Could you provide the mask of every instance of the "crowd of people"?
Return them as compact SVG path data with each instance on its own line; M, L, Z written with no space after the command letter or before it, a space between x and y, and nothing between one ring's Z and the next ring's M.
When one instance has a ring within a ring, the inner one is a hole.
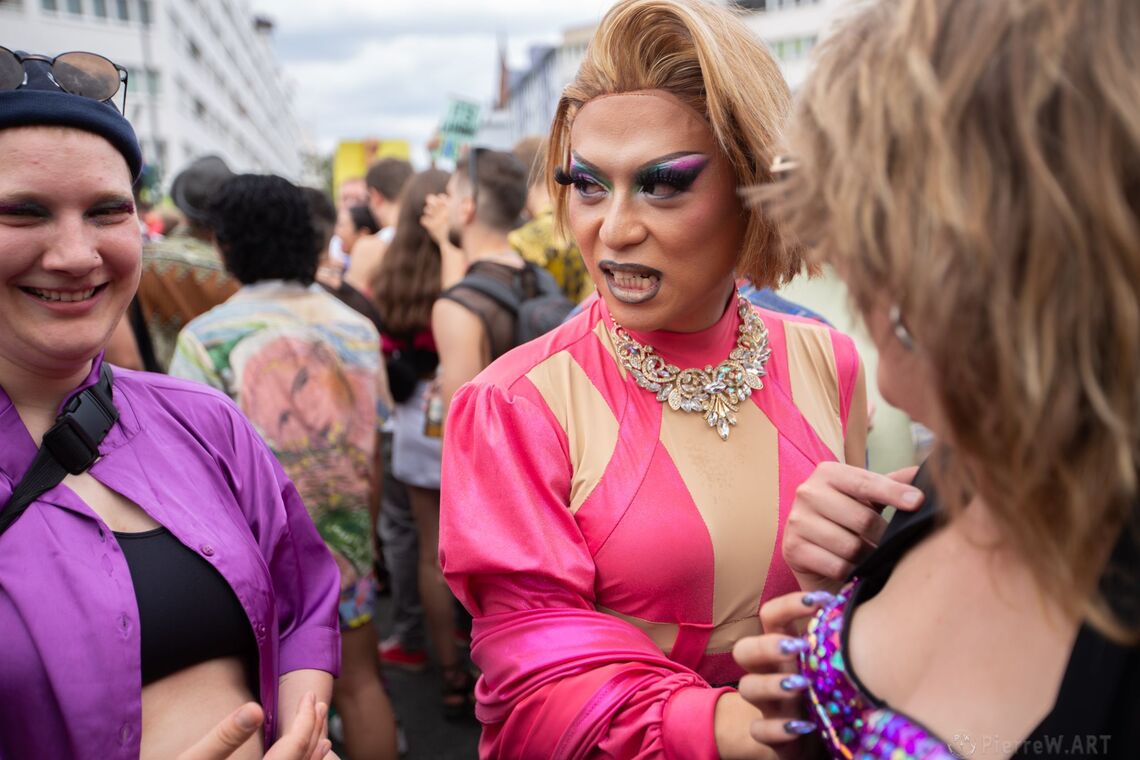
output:
M334 194L274 176L236 173L218 156L201 157L174 177L169 197L178 214L158 231L140 224L132 191L144 158L119 105L122 68L97 54L29 55L0 48L0 681L0 757L333 759L329 714L337 715L336 750L350 760L397 758L399 724L379 666L437 673L441 714L480 721L482 758L865 758L869 760L1140 756L1140 44L1140 5L1130 0L872 0L854 7L815 52L810 78L793 98L772 55L731 10L702 0L618 0L600 22L577 74L561 94L550 130L503 151L472 145L451 172L384 158ZM880 475L867 467L868 383L933 435L933 450L918 466ZM776 291L827 266L842 279L877 351L877 372L867 377L853 339Z

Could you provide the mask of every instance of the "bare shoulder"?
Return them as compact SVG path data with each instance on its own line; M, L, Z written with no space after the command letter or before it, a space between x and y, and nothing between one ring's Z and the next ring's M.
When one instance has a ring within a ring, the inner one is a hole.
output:
M440 298L435 301L432 311L433 330L438 338L458 340L465 340L482 331L482 324L478 316L472 311L458 302L445 298Z
M369 236L358 241L352 248L349 268L344 277L345 281L355 288L364 292L370 292L373 277L382 260L387 244L375 236Z

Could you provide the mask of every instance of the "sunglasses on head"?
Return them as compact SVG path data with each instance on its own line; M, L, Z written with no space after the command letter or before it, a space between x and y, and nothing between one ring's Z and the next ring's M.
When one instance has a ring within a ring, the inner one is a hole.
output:
M0 91L16 90L28 84L26 61L40 61L47 64L51 81L62 91L102 102L110 102L121 89L123 93L120 111L125 114L125 105L128 76L127 70L103 56L94 53L77 51L63 53L53 58L41 55L18 53L0 46Z

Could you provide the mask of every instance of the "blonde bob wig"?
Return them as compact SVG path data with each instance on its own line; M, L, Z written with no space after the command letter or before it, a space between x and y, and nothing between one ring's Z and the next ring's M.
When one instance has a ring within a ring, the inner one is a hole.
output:
M1135 531L1140 425L1140 3L1134 0L880 0L867 6L817 49L815 65L787 130L788 152L796 167L781 182L757 193L761 202L824 259L835 263L862 309L896 304L917 346L938 377L937 398L946 425L940 482L952 510L978 494L997 519L1003 544L1016 549L1040 583L1075 619L1089 618L1110 636L1136 640L1135 617L1110 608L1096 587L1121 531ZM1110 565L1106 578L1126 581L1136 595L1136 568Z
M571 127L576 114L588 101L599 96L644 90L665 90L704 117L721 149L733 167L741 188L770 181L769 168L778 136L789 109L789 90L774 59L738 16L727 9L701 0L624 0L615 4L601 21L575 79L563 91L552 124L546 166L546 179L559 225L566 235L569 188L553 182L555 169L569 165ZM757 209L746 210L748 218L737 270L759 286L775 286L792 279L804 266L799 246L785 246L775 224Z

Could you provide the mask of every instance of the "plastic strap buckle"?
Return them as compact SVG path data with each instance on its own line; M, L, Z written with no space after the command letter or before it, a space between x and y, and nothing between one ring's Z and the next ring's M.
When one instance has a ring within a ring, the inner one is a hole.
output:
M109 369L105 367L99 383L83 391L70 401L54 425L44 435L43 444L57 461L67 472L76 475L86 471L99 457L98 445L118 418L118 411L111 400Z

